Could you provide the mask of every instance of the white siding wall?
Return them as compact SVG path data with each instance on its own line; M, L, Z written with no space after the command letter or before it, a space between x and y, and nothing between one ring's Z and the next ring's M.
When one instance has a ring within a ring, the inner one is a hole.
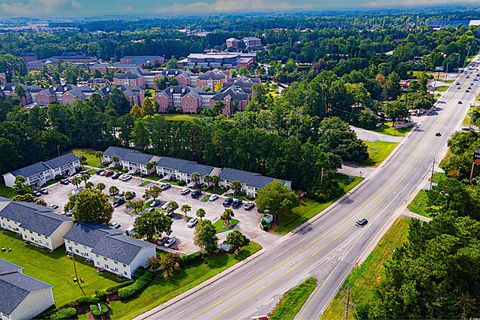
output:
M6 186L9 187L13 187L15 180L16 177L12 174L11 173L7 173L3 175L4 181Z
M66 234L73 226L73 221L66 221L49 237L51 238L52 250L53 250L63 245L64 244L64 240L63 238Z
M53 297L52 288L30 293L24 300L12 313L9 318L5 317L2 319L19 320L26 320L31 319L38 315L47 309L55 303Z

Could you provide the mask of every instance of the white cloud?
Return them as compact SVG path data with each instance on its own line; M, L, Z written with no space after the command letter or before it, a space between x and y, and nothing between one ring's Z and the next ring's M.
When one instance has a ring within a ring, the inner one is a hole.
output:
M61 12L64 9L77 9L81 7L81 4L76 0L28 0L24 1L14 0L0 0L0 15L5 16L25 16L44 15Z

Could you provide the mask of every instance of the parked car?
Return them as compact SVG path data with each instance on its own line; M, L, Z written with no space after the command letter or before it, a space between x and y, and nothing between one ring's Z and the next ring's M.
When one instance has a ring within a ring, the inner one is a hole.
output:
M192 192L191 195L192 198L197 199L201 196L202 192L201 190L196 190Z
M176 238L172 237L171 237L164 243L164 247L169 248L173 246L176 242Z
M192 191L188 188L184 188L181 190L181 194L184 195L186 195Z
M135 231L133 226L131 227L126 230L125 229L125 234L128 235L132 235Z
M60 184L64 185L68 185L70 182L70 180L68 179L62 179L60 182Z
M113 179L118 179L122 174L120 172L116 172L110 177Z
M164 210L168 210L170 202L166 202L162 205L161 209Z
M101 176L105 176L106 172L104 169L102 172L101 171L99 175Z
M100 169L95 172L97 173L95 174L100 175L106 171L104 169Z
M360 227L365 226L368 222L369 221L365 218L361 219L356 221L356 225Z
M32 193L34 196L38 196L37 197L42 195L40 191L36 190L35 189Z
M106 171L104 175L105 177L109 177L113 175L113 172L111 171Z
M71 209L65 212L65 216L70 217L74 214L73 213Z
M124 175L122 179L122 181L126 182L132 179L133 178L129 175Z
M40 193L44 195L48 195L49 193L47 189L42 189L41 188Z
M48 207L52 209L57 209L60 207L56 204L50 204Z
M244 209L246 210L250 210L254 208L255 207L255 203L251 201L248 202L244 204Z
M156 244L160 246L165 244L170 238L171 237L165 236L161 238L157 238L155 241Z
M212 202L218 199L219 198L217 194L213 194L209 197L209 201L213 201Z
M159 205L160 205L161 201L157 199L153 200L150 204L150 207L153 208Z
M226 207L230 206L233 203L234 199L232 198L226 198L223 202L223 206Z
M116 229L120 228L120 224L118 222L114 222L111 226L111 227Z
M191 228L195 227L196 223L197 225L198 219L196 218L191 218L187 223L187 227Z
M125 203L125 199L123 198L120 198L116 199L113 203L113 207L115 208L120 206L124 204Z
M72 195L76 195L80 192L84 190L84 188L82 187L80 187L72 191Z
M172 187L171 186L169 183L164 183L160 185L160 187L162 190L166 190Z
M462 101L458 101L458 104L462 104Z
M243 200L237 199L232 203L232 208L236 209L242 206L243 202L241 201Z
M434 135L440 137L442 135L440 134L442 133L438 132Z

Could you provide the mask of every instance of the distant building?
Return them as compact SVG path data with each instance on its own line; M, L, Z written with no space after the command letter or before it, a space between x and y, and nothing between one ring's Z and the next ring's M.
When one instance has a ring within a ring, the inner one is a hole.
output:
M0 259L0 319L11 320L20 320L33 319L51 306L55 304L51 285L47 284L22 273L22 268L19 266L4 260Z
M148 164L151 163L155 164L159 159L159 157L143 153L136 150L128 149L119 147L115 147L111 146L103 153L102 162L105 163L112 163L115 156L119 159L118 164L130 171L128 172L132 174L136 173L147 174L153 173L155 171L155 167L153 164L152 168L147 168Z
M131 65L135 65L139 68L148 68L157 67L163 64L165 60L164 57L160 56L125 56L120 59L120 63L123 64Z
M242 39L247 49L257 49L263 47L262 43L260 38L254 37L246 37Z
M196 162L192 161L168 157L161 157L156 166L156 170L157 174L167 180L173 178L179 180L185 181L187 184L191 182L192 174L196 172L200 175L200 183L204 183L204 177L207 175L218 175L221 169L210 166L200 164Z
M230 72L226 72L221 70L215 69L206 72L197 76L196 78L195 85L196 88L202 88L207 87L211 89L212 90L214 90L217 84L221 82L222 85L231 79L230 74Z
M129 71L125 73L117 73L114 75L113 82L114 85L120 85L137 86L141 88L145 88L146 87L146 83L145 78L144 78L140 75L139 74Z
M238 49L238 45L240 42L241 41L235 38L229 38L226 40L226 44L227 48L229 48Z
M188 55L187 59L182 61L182 64L186 66L205 67L209 67L214 68L218 67L231 68L238 68L242 66L249 66L255 62L255 54L236 53L224 52L212 52L210 53L192 53ZM239 67L239 61L241 65Z

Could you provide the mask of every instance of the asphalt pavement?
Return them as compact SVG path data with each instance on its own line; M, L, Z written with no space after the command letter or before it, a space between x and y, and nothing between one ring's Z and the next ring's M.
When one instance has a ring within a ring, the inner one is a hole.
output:
M277 302L281 295L310 276L318 278L318 286L297 316L297 319L318 319L351 270L368 248L372 248L375 243L405 207L408 199L419 186L429 172L434 161L439 162L446 151L446 145L450 134L459 128L470 106L479 90L478 81L473 81L473 76L467 79L464 73L459 78L461 89L454 85L444 94L434 111L401 142L399 146L382 165L354 190L328 209L293 232L277 241L275 245L261 252L236 268L230 269L211 280L165 303L142 315L138 319L248 319L252 316L267 314ZM364 228L355 227L355 221L365 217L370 221ZM465 91L473 83L469 94Z

